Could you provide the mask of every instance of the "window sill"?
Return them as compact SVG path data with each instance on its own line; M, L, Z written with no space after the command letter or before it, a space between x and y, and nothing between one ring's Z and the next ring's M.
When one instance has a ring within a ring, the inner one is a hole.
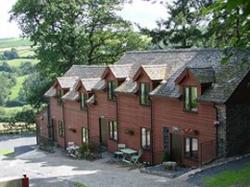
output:
M151 147L140 147L145 151L151 151Z
M119 141L111 138L109 138L109 140L114 142L118 142Z
M196 114L198 114L198 110L196 111L188 110L184 109L183 111L187 113Z

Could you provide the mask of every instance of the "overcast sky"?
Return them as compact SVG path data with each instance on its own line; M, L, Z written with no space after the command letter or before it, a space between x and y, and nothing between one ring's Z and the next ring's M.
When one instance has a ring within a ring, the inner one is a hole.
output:
M157 25L155 25L155 21L161 18L165 18L167 15L166 10L163 6L163 5L156 3L154 4L147 2L139 0L134 0L132 4L126 4L124 8L119 14L125 19L138 23L142 26L144 26L149 28L153 28ZM16 1L17 0L0 0L0 38L12 37L16 37L20 36L21 32L15 22L9 22L9 12L12 6Z

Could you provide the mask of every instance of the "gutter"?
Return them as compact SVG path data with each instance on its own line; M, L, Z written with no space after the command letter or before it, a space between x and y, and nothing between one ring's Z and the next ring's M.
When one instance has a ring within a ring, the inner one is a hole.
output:
M150 121L151 125L150 123L151 127L151 164L155 163L154 162L154 144L153 137L154 139L153 132L154 134L153 127L153 102L152 97L150 97L151 99L150 113L150 117L151 123Z

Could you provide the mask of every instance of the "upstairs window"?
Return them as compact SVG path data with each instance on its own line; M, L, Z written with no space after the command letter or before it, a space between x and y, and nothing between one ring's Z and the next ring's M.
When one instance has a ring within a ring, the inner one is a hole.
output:
M151 141L151 134L150 129L145 128L141 128L141 147L144 149L150 149Z
M185 153L185 157L195 159L199 158L198 157L198 140L197 138L187 137L185 139L185 148L184 146L185 150L184 149Z
M193 86L189 86L184 88L184 105L185 111L197 112L198 110L198 105L197 98L198 96L197 91L197 87Z
M87 128L82 128L82 142L85 143L89 143L89 139L88 130Z
M108 99L111 100L115 100L115 94L114 90L116 89L117 85L115 81L108 81Z
M62 97L64 93L63 90L57 90L57 95L56 93L57 100L57 104L60 105L62 104Z
M143 105L150 105L149 93L150 91L150 84L146 83L141 83L140 86L140 104Z
M109 121L109 133L110 139L117 141L118 139L118 126L116 121Z
M80 108L81 110L85 109L86 105L86 101L88 98L87 94L86 94L82 92L80 92Z

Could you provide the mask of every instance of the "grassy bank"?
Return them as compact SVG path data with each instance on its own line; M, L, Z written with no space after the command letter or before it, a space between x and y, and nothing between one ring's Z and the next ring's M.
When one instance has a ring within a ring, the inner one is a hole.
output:
M204 186L209 187L231 187L229 186L245 187L250 186L250 164L248 165L247 165L241 169L237 170L230 170L222 172L215 176L206 178L204 181Z

